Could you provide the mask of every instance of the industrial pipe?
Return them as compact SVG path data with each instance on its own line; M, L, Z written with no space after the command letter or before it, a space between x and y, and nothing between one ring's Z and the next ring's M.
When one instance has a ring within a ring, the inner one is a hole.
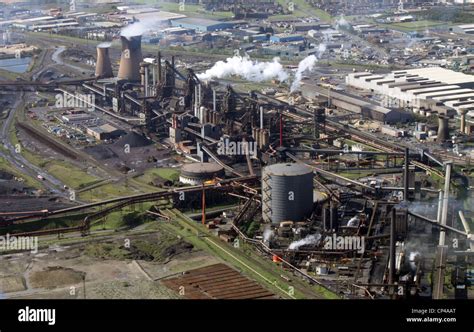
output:
M440 224L445 226L447 225L448 207L449 200L450 182L451 176L452 162L448 162L447 161L446 166L445 186L444 188L443 207L441 219L441 223ZM440 234L439 243L440 247L445 245L445 231L441 229Z

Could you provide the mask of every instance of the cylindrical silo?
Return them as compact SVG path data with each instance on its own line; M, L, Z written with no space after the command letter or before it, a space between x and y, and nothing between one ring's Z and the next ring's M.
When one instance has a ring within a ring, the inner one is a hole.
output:
M283 221L302 221L311 214L313 205L313 171L308 167L302 164L287 163L283 164L275 164L264 168L262 176L262 212L264 221L276 225Z

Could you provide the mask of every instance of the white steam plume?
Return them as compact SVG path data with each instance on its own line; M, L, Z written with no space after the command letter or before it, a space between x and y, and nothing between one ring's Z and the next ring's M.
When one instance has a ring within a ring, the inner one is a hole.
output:
M274 232L270 229L272 228L267 227L267 229L266 227L263 233L263 238L264 242L269 242L274 236Z
M300 247L306 245L312 244L317 245L319 242L321 238L321 235L319 234L311 234L300 240L292 242L289 246L288 249L291 250L296 250Z
M214 78L223 78L235 75L243 78L249 81L259 82L277 78L280 81L284 81L288 79L288 74L280 63L278 58L274 58L272 62L263 62L253 61L247 56L235 56L224 61L217 61L214 66L203 73L197 75L200 80L208 80Z
M417 258L421 256L421 253L417 251L411 251L409 255L409 259L410 269L411 267L412 271L416 271L416 262L415 262Z
M111 47L112 43L108 42L104 42L100 43L97 47L102 48L106 48Z
M343 14L342 13L340 17L336 22L336 29L338 30L342 27L348 27L350 26L346 19L345 19Z
M357 215L353 217L348 221L346 226L349 227L357 227L359 224L359 218Z
M291 93L299 89L303 73L308 70L312 70L315 65L317 61L317 57L314 55L310 55L304 59L299 63L298 68L296 72L294 80L291 86L290 91ZM322 44L321 43L320 48Z
M128 37L130 37L142 35L150 31L156 30L156 29L161 27L161 22L150 18L146 18L148 19L143 19L127 25L121 30L121 36Z

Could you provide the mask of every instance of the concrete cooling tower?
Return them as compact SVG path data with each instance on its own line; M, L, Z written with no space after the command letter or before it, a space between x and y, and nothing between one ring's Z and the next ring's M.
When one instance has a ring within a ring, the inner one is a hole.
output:
M118 79L123 80L136 81L140 81L140 64L143 60L141 49L141 36L121 36L122 47L122 51L118 75Z
M108 78L113 77L113 73L110 59L109 54L109 50L110 44L106 43L104 43L97 46L97 57L95 74L96 78Z

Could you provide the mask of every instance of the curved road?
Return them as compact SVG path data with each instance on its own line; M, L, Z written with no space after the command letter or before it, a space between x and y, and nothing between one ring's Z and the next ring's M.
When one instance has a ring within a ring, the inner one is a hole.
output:
M60 181L43 170L39 167L29 162L22 154L17 152L15 146L10 140L9 131L15 118L16 111L21 107L24 100L24 92L20 92L7 117L3 122L0 129L0 142L9 153L6 153L0 149L0 156L6 160L20 172L36 179L39 174L44 178L43 185L53 193L65 197L69 194L63 190L64 184ZM37 77L48 68L55 65L62 65L78 71L84 72L91 71L64 62L59 55L67 49L63 46L59 46L50 57L54 63L44 66L33 75Z
M15 117L15 113L21 106L25 94L22 92L17 96L19 97L12 106L7 117L2 124L0 131L0 140L3 146L7 149L9 153L4 153L4 151L0 150L0 156L9 161L17 170L34 178L40 175L45 179L43 182L44 186L52 192L63 196L66 194L58 188L62 188L63 184L58 180L46 173L39 167L31 163L19 153L16 151L16 147L10 142L9 135L9 130Z

